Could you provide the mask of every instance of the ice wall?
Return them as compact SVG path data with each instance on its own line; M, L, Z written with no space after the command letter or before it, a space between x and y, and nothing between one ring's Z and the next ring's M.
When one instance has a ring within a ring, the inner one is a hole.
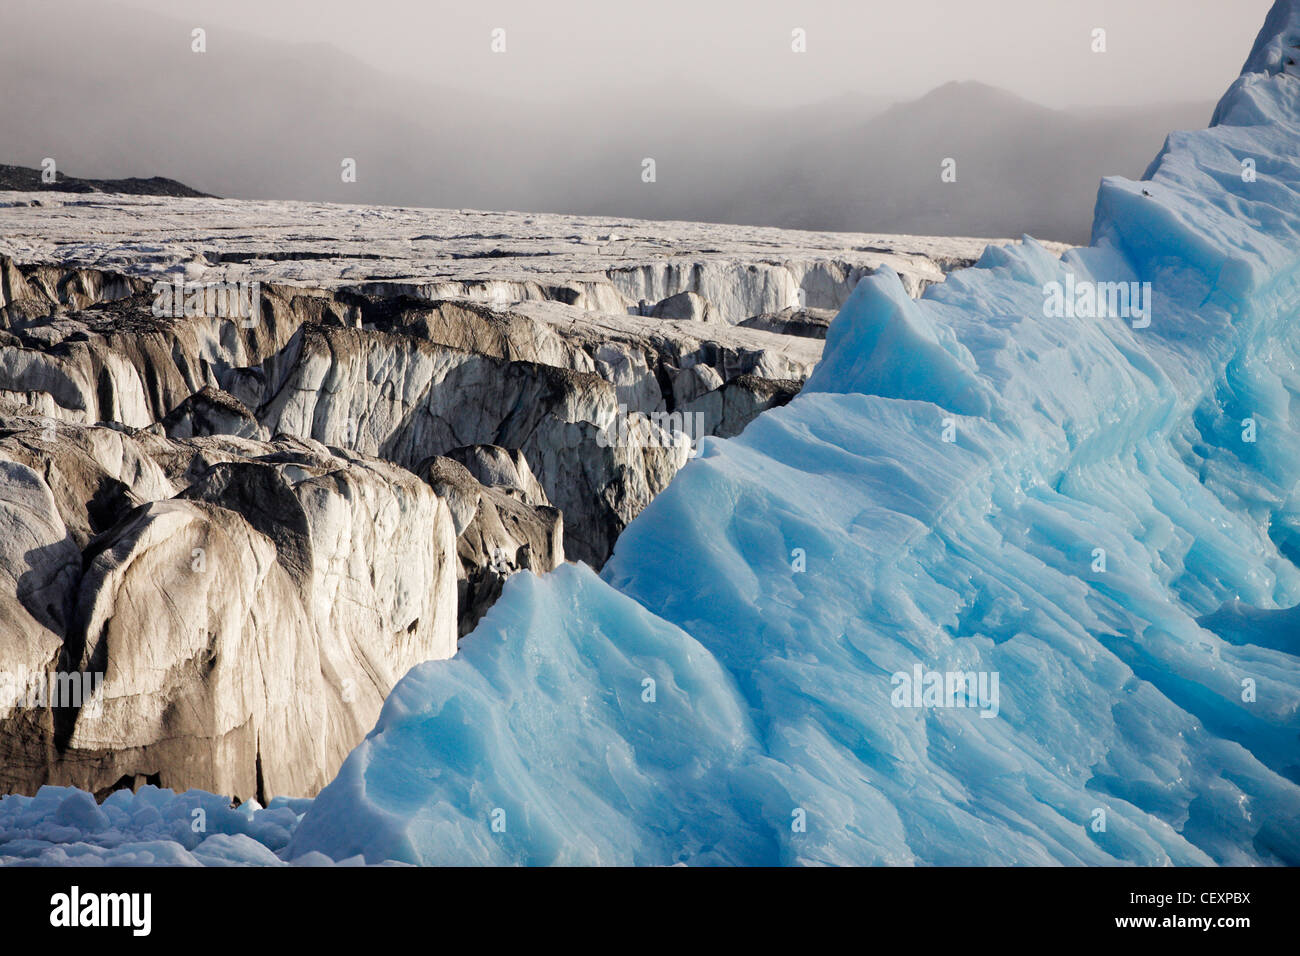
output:
M729 441L713 440L622 536L601 581L583 568L515 578L456 659L417 666L394 690L376 727L306 814L287 852L430 863L1300 863L1300 669L1291 607L1300 602L1300 373L1300 70L1300 1L1280 0L1208 131L1173 134L1143 182L1103 181L1091 245L1056 259L1032 242L995 250L913 302L892 272L862 281L831 328L824 358L802 395ZM912 706L896 675L970 673L985 683L977 706ZM1099 283L1136 290L1124 315L1051 315L1051 290Z

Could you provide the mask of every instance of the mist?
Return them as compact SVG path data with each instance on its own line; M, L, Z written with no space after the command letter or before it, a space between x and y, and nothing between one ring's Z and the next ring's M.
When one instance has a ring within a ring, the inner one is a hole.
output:
M757 224L824 230L996 236L1028 233L1049 239L1086 242L1097 183L1103 175L1139 176L1169 130L1204 126L1268 0L1052 4L1014 0L986 10L967 3L659 3L643 8L590 3L464 5L405 2L121 2L8 0L0 17L0 75L9 94L0 105L0 161L35 167L48 156L68 175L103 177L163 175L221 196L575 213ZM343 160L355 160L356 182L343 182ZM1094 52L1097 27L1105 29L1106 52ZM956 168L952 182L939 178L946 159ZM201 26L205 52L192 49Z

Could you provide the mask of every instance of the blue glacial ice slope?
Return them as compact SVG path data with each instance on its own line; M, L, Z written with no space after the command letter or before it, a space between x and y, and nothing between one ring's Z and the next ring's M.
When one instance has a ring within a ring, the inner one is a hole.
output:
M1173 134L1143 182L1105 180L1098 196L1093 244L1056 259L1034 243L994 250L914 303L890 272L862 282L830 329L824 360L795 402L760 416L737 440L706 440L703 452L623 535L601 581L583 567L514 580L456 659L418 666L396 687L377 725L299 824L288 851L428 863L1300 864L1300 617L1288 609L1300 603L1300 67L1300 0L1275 6L1241 77L1223 98L1210 131ZM1068 277L1074 288L1099 282L1150 283L1144 316L1047 317L1048 290ZM996 707L914 706L893 676L916 668L997 678Z

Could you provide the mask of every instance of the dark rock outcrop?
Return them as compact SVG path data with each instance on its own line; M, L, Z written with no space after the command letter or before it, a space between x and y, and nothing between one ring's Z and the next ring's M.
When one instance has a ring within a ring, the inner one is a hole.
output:
M70 177L56 170L54 183L45 183L41 170L12 165L0 164L0 190L35 191L51 191L77 193L98 193L171 197L214 198L176 181L160 177L107 180Z

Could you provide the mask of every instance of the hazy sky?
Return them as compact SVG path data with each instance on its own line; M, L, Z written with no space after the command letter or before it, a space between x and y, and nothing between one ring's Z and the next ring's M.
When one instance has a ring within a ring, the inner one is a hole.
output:
M0 88L14 95L0 97L0 161L33 167L53 156L66 174L103 178L162 175L221 196L545 211L761 224L815 229L1001 235L1086 241L1098 181L1105 175L1141 176L1169 130L1201 127L1240 69L1270 4L1265 0L594 0L0 0ZM959 185L938 191L936 166L943 157L960 157ZM206 29L205 55L191 51L192 28ZM361 170L353 181L339 173L346 156ZM1092 52L1096 28L1105 29L1106 52ZM806 36L806 53L791 50L794 30ZM504 29L505 53L493 52L493 32ZM656 162L656 178L641 178L646 156Z
M378 68L417 77L442 87L471 87L506 97L552 100L576 95L667 94L703 87L740 102L788 105L855 93L899 99L917 96L948 80L977 79L1050 106L1190 101L1217 98L1236 74L1270 4L1267 0L646 0L122 0L209 28L224 25L270 37L334 44ZM490 53L490 32L498 27L506 29L506 54ZM1096 26L1106 29L1107 53L1091 52L1091 33ZM807 54L791 53L791 30L806 30Z

